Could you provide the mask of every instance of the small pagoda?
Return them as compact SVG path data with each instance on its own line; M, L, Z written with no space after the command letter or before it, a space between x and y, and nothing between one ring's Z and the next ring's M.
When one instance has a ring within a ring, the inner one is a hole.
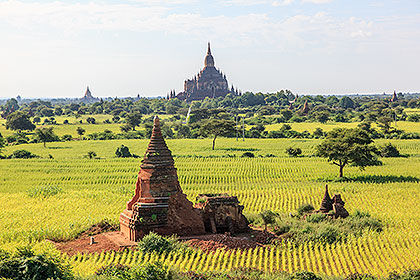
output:
M150 231L165 235L193 235L205 233L204 223L199 209L195 209L182 190L179 183L176 170L171 152L168 148L162 135L159 122L157 115L154 120L154 124L151 138L140 168L133 198L127 204L126 208L120 216L120 230L125 237L132 241L137 241Z
M328 215L334 218L347 218L349 215L348 211L344 208L345 203L342 199L340 194L334 194L333 198L330 197L328 190L328 185L325 186L325 191L323 199L321 203L320 209L316 212L320 212Z

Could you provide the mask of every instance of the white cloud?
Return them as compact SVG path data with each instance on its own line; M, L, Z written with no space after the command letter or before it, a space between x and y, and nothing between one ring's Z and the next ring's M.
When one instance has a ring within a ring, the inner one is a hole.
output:
M286 6L291 4L295 1L293 0L284 0L280 1L275 1L271 4L274 6Z
M207 16L197 13L175 13L173 9L164 5L144 6L125 4L95 3L73 3L61 2L33 3L14 0L0 2L0 21L24 29L32 30L39 27L42 32L47 26L66 31L76 32L80 30L100 30L116 32L121 31L150 32L162 32L166 34L187 35L194 40L202 40L215 39L229 46L243 44L254 45L280 49L291 48L303 49L309 46L316 47L327 47L350 42L357 43L354 39L365 40L379 36L390 38L400 36L397 30L391 31L383 26L402 24L410 20L410 26L414 26L419 19L403 18L388 18L382 22L377 22L353 17L347 18L337 18L331 15L321 12L312 15L302 14L279 18L273 17L263 13L252 13L233 16L223 15ZM261 0L230 0L231 3L253 4L267 1ZM276 2L269 1L272 5L288 5L294 0L280 0ZM157 0L143 0L149 3L163 3L169 1ZM332 0L303 0L319 3ZM195 0L180 0L177 2L193 1Z
M335 0L302 0L302 2L312 3L317 4L323 4L332 2Z

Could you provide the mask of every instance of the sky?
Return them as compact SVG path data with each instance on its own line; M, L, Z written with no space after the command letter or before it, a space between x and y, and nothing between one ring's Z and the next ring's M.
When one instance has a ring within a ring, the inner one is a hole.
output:
M197 0L59 1L0 0L0 99L19 96L25 98L82 97L88 85L96 97L165 96L170 90L183 91L184 80L192 77L202 69L208 41L210 42L216 66L226 74L229 83L243 92L275 92L284 88L299 94L333 94L399 92L420 92L420 0L223 0L201 1Z

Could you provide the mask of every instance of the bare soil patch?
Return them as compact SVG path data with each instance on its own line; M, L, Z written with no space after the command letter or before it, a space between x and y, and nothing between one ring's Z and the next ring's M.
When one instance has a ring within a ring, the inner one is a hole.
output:
M71 241L61 242L50 241L56 246L58 250L71 256L80 253L84 254L91 253L99 253L105 251L120 251L126 249L135 249L138 243L126 239L119 231L115 231L113 226L106 223L100 223L93 226L79 235L77 239ZM186 236L180 237L180 241L184 242L190 246L196 248L206 251L214 251L219 248L223 248L228 250L239 249L244 250L252 248L264 246L272 240L274 235L270 232L266 232L259 228L255 228L250 231L232 236L228 233L224 234L211 234L192 236ZM91 246L90 241L93 236L94 242Z

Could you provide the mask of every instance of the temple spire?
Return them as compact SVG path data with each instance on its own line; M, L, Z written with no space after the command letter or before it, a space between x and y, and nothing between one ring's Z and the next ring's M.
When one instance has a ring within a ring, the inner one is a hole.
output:
M329 194L328 189L328 185L325 186L325 191L323 199L321 203L321 206L320 211L324 213L328 213L329 211L333 210L333 206L332 204L333 202Z
M207 54L211 54L210 42L208 42L208 47Z

